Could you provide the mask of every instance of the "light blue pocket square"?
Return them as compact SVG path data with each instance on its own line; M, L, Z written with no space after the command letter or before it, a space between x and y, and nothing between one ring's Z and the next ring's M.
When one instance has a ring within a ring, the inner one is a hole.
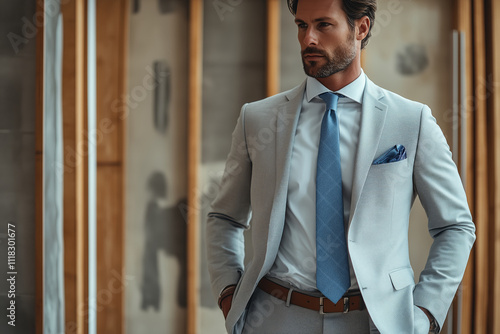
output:
M397 145L392 148L383 154L373 162L373 165L376 165L390 163L399 161L403 160L407 158L406 151L405 147L402 145Z

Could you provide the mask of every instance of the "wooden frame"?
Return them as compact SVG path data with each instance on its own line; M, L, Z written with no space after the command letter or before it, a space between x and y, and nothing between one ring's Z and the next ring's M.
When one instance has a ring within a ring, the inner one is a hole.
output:
M65 329L67 333L88 333L88 149L87 102L87 1L83 0L65 1L61 6L63 17L63 61L62 84L64 160L64 271L65 297ZM99 275L97 283L104 299L107 292L115 293L111 301L98 299L97 332L102 333L123 333L123 286L117 291L109 291L118 286L114 280L121 275L123 266L123 200L121 196L123 185L123 116L110 109L111 102L121 97L125 91L125 52L126 48L128 1L99 1L97 11L100 26L109 34L98 34L98 52L101 50L98 75L104 86L98 89L98 132L103 133L115 126L111 134L106 136L98 149L98 181L106 180L106 186L100 187L98 191L100 210L98 225L98 249L103 256L98 259ZM43 333L43 286L43 252L44 246L43 223L43 176L44 54L43 24L37 36L37 93L36 138L36 246L37 252L36 265L37 269L36 290L36 333ZM44 12L44 1L38 1L37 12ZM120 35L116 48L116 34Z
M86 85L86 0L76 0L61 4L61 12L63 16L63 67L62 72L63 138L65 150L64 181L64 264L65 286L65 314L66 332L82 334L88 332L87 314L82 306L86 305L88 282L88 222L87 215L88 209L87 174L88 166L86 152L82 149L86 144L87 120L86 98L87 94ZM74 151L74 161L67 155Z
M488 280L489 264L487 260L489 251L488 232L488 227L484 226L484 222L488 222L488 183L487 172L488 168L487 155L482 152L475 152L475 158L469 158L467 169L474 172L469 179L475 178L475 191L472 200L474 219L478 228L476 232L477 238L481 241L475 246L473 257L475 257L474 268L470 265L467 271L464 281L467 288L464 303L474 299L475 310L470 307L465 308L466 312L474 312L474 327L473 332L482 333L487 333L488 299L483 297L488 295ZM486 54L484 16L484 4L481 0L473 2L474 15L473 19L474 39L473 52L470 52L470 57L474 56L474 77L470 79L478 83L486 73ZM469 117L471 125L477 129L467 128L468 137L472 140L468 146L474 147L476 141L478 147L487 147L487 132L486 123L487 103L486 99L477 98L475 102L474 114ZM486 96L486 87L482 85L475 85L475 93L480 96ZM475 284L472 276L476 276ZM473 292L472 286L476 287ZM463 318L472 318L468 316Z
M43 190L44 132L43 129L44 119L44 62L45 58L44 51L45 16L39 14L44 12L44 0L37 1L36 16L41 18L42 21L36 38L36 105L35 128L35 221L36 219L35 228L35 264L36 268L35 289L35 303L36 307L35 316L35 328L37 334L43 334L44 321L44 251Z
M188 226L187 233L188 237L187 244L187 257L188 261L187 268L187 334L195 334L198 332L198 316L200 281L200 234L198 202L199 201L197 189L199 189L199 170L201 151L201 113L202 99L203 51L203 0L190 0L189 27L189 80L188 131L189 135L188 142L188 210L187 220Z
M466 80L466 96L460 96L462 102L467 97L473 96L472 81L472 53L470 52L472 43L472 32L471 5L469 0L457 0L455 4L455 20L454 27L456 30L465 32L465 44L466 56L465 73L462 73L462 78L465 74ZM471 319L468 315L472 314L473 296L473 285L472 274L474 266L474 256L472 252L465 274L463 281L460 287L461 301L455 299L454 303L456 312L454 318L454 331L455 333L460 322L461 333L470 333L472 326ZM472 122L469 117L467 124L467 132L468 136L467 149L467 153L468 161L466 161L467 171L460 171L466 173L466 182L468 183L464 185L469 200L474 198L473 190L472 163L472 154L473 142L471 142L473 133L471 130ZM472 111L467 107L466 114L470 116ZM469 201L473 214L474 212L474 205ZM458 313L458 305L461 305L461 313ZM466 157L460 157L461 160Z
M267 51L266 49L267 57L267 75L266 92L267 96L271 96L280 92L280 48L281 50L280 35L281 21L280 0L267 0Z
M101 0L96 2L96 24L99 32L96 36L96 72L97 76L96 99L96 122L98 135L102 138L96 143L97 165L96 171L97 185L96 202L97 220L96 225L97 241L96 313L97 333L124 333L124 293L127 283L123 275L124 263L124 210L125 154L124 150L125 134L126 108L117 110L115 101L120 101L127 91L126 74L127 67L129 0Z
M490 259L489 264L491 269L490 276L492 279L490 286L493 285L489 293L492 294L492 299L489 305L492 324L491 333L500 333L500 307L498 302L500 295L500 267L497 262L500 257L500 243L497 238L500 232L500 179L499 175L500 165L500 156L499 152L500 144L500 118L499 114L500 106L500 90L494 84L500 82L500 42L497 37L500 33L500 22L498 22L498 15L500 15L500 5L497 1L491 0L489 11L491 27L489 54L489 64L492 76L490 84L493 86L492 96L488 108L488 113L492 119L491 131L489 141L490 145L490 150L494 152L490 167L492 174L489 179L493 184L490 194L490 225L489 234L494 244L490 249Z

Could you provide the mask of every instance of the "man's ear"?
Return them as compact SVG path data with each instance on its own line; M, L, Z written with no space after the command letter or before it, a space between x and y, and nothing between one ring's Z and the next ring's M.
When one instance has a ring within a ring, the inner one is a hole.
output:
M370 21L367 15L355 21L356 27L356 39L360 41L364 39L368 34L370 30Z

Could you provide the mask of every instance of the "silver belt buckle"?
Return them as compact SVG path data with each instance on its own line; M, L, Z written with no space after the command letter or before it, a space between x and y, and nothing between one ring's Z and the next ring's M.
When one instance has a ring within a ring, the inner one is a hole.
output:
M324 315L325 314L324 311L323 306L324 308L323 304L324 306L324 298L323 296L318 298L320 298L320 307L319 311L320 315Z
M344 298L344 308L343 313L348 313L349 311L349 297L347 296L345 297Z

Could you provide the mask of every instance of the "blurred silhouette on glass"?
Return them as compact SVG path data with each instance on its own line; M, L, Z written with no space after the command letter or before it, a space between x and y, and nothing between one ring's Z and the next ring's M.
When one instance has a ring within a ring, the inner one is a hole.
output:
M165 251L166 255L175 257L179 266L179 274L176 278L172 275L162 278L169 281L176 280L177 283L174 291L168 291L165 293L175 293L178 305L186 308L186 224L179 209L185 202L184 198L175 205L171 207L167 206L167 183L163 173L156 171L149 178L147 185L150 195L145 217L145 247L143 259L143 276L141 289L142 297L141 309L146 310L152 306L157 312L160 308L160 302L162 291L159 280L158 255L161 251Z

